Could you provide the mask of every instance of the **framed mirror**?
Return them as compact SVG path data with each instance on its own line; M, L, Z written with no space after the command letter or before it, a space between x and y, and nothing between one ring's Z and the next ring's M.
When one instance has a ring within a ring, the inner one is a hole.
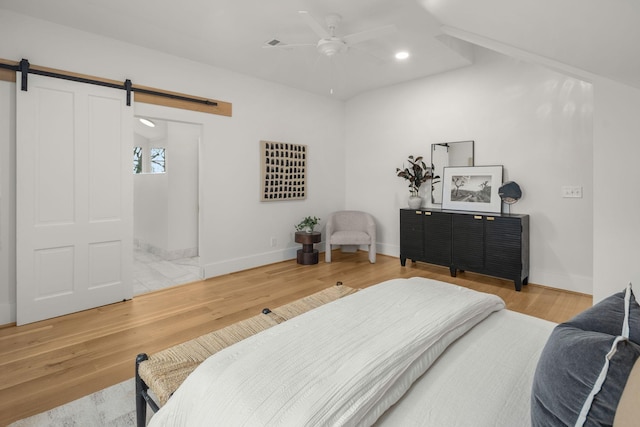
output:
M474 141L457 141L453 142L435 143L431 145L431 165L433 175L431 197L432 204L442 204L442 183L444 167L453 166L474 166Z

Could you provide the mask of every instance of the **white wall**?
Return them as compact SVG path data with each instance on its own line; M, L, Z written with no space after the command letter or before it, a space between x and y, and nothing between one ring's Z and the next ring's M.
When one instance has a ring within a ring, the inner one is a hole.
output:
M167 208L168 188L166 175L142 173L133 175L134 193L134 225L133 234L135 243L145 249L149 246L156 248L167 248ZM143 171L149 170L149 158L150 140L139 134L134 133L134 145L142 148Z
M524 198L512 207L512 212L531 214L531 282L594 294L594 301L620 289L638 274L637 261L640 257L637 220L640 203L635 173L640 155L640 91L605 79L596 79L591 85L558 73L488 53L481 54L473 67L365 94L349 101L345 108L341 103L141 48L60 27L4 11L0 16L0 39L12 42L0 44L0 58L13 59L27 58L35 64L122 80L233 102L234 116L229 118L136 103L136 114L202 124L203 139L200 157L201 205L201 255L207 276L224 273L293 257L297 247L292 238L293 225L306 215L322 216L342 208L369 210L378 219L380 252L398 255L398 209L406 205L407 187L394 173L410 153L428 155L430 143L471 139L476 140L476 164L504 164L506 180L516 180L524 190ZM6 163L16 151L9 142L14 140L13 84L0 83L0 324L15 319L15 278L11 221L14 165ZM262 139L307 144L310 151L309 198L303 202L260 203L258 192L258 141ZM560 199L561 185L582 185L584 199ZM270 237L278 239L276 248L269 247Z
M168 133L167 138L168 144L166 154L166 165L167 169L169 198L168 203L168 243L167 250L171 253L176 253L178 257L180 251L198 250L198 147L201 130L200 126L191 124L175 122L169 122L167 127Z
M165 131L164 135L158 139L149 140L137 133L135 144L143 148L143 162L150 163L148 152L152 148L165 148L166 173L144 173L134 175L134 238L139 246L166 259L176 259L198 255L198 205L199 201L198 182L198 148L201 131L201 126L188 123L157 121L158 125L162 124Z
M636 295L640 295L640 223L638 219L640 210L639 172L640 158L640 90L605 79L597 78L595 82L594 143L594 255L593 259L594 281L594 303L616 292L622 291L629 281L633 281Z
M8 12L0 13L0 41L0 57L12 60L28 59L32 64L83 73L123 81L128 78L137 84L227 101L233 103L233 118L142 104L135 104L135 114L201 124L203 137L200 155L201 219L200 230L204 240L200 245L201 264L207 277L226 273L295 257L295 251L300 246L293 241L294 226L306 215L315 215L325 219L328 213L344 208L344 177L345 163L343 133L344 107L342 102L296 90L205 65ZM279 202L259 202L259 143L260 139L305 144L309 147L308 199L301 201ZM0 283L0 305L15 307L15 289L11 283ZM277 246L270 246L272 236L277 240Z
M378 246L382 253L399 256L399 209L407 206L407 182L395 176L395 168L400 167L409 154L430 157L430 144L450 141L475 140L475 165L504 165L504 179L518 182L523 191L523 198L511 207L511 213L528 213L531 217L530 282L592 294L593 205L592 86L573 78L478 48L475 65L440 75L363 94L348 101L346 107L346 151L347 155L346 208L370 211L378 221ZM562 185L581 185L585 196L581 199L562 199L561 190ZM428 184L420 190L426 195Z
M200 207L200 255L205 277L209 277L295 257L299 245L293 239L294 226L306 215L315 215L322 218L322 228L328 213L344 208L344 187L343 104L274 85L268 90L254 86L260 81L250 84L238 89L238 96L234 96L234 120L241 120L241 126L228 126L229 120L212 115L145 104L136 104L136 115L202 124L202 143L200 149L200 178L202 203ZM260 139L307 144L309 148L309 162L308 199L301 201L277 202L259 202L259 143ZM277 240L277 246L271 247L271 236ZM250 93L257 94L258 98L252 100Z
M169 226L168 213L168 201L169 197L168 188L168 174L147 174L137 174L133 176L134 188L134 239L145 249L149 247L156 249L158 254L166 253L168 249L168 230Z

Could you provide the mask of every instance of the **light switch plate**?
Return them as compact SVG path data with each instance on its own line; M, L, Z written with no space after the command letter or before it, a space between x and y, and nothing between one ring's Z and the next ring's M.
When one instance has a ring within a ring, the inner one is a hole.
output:
M580 186L562 186L562 197L565 198L582 198L582 187Z

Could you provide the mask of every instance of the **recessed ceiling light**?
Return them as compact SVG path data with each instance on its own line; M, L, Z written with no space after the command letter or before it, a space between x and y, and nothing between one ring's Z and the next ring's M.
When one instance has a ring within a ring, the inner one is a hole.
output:
M139 121L145 125L149 127L155 127L155 123L150 120L143 118L139 118Z
M408 51L400 51L395 54L395 58L399 60L403 60L408 58L410 56Z

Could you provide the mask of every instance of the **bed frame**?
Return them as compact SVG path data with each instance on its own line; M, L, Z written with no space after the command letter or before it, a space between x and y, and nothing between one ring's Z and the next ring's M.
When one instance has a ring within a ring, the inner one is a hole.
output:
M138 354L135 361L135 377L136 423L137 427L146 427L147 405L156 412L164 405L179 386L194 369L208 357L226 347L319 306L356 292L358 289L342 286L342 282L337 282L335 286L274 309L264 308L260 314L159 352L149 355L145 353Z

